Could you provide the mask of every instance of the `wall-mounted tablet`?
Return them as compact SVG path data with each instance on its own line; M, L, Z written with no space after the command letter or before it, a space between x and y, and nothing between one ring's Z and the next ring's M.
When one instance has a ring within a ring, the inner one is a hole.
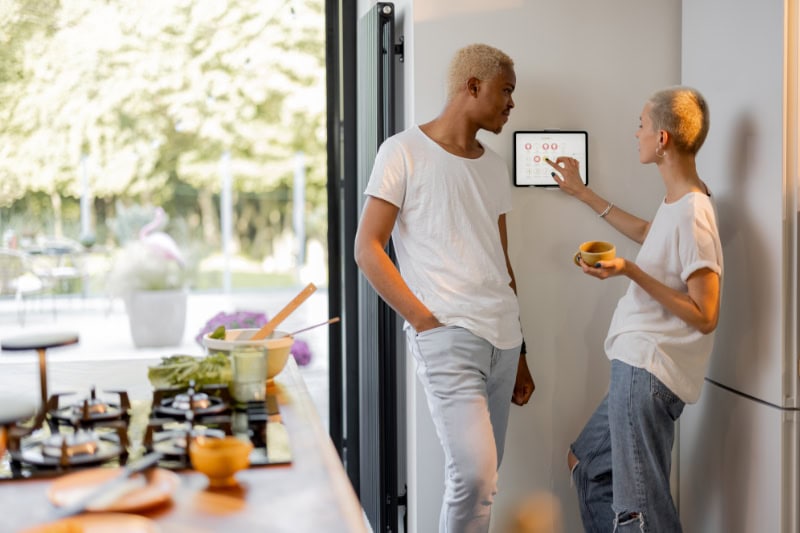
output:
M588 184L588 135L586 131L542 130L538 131L514 131L514 185L521 187L558 187L551 175L552 167L545 162L545 158L555 161L558 157L563 156L573 157L579 161L580 174L584 184Z

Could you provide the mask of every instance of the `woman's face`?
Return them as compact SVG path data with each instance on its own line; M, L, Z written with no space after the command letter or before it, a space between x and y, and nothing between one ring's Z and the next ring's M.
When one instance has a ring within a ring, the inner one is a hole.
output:
M635 135L638 141L638 147L640 162L644 164L655 162L658 160L656 153L659 137L658 132L655 131L650 114L652 103L648 101L644 106L639 119L639 126Z

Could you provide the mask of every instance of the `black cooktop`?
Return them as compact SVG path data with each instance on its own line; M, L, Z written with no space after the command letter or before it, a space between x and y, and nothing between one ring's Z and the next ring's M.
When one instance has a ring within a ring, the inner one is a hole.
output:
M186 452L186 444L192 436L201 435L212 437L231 435L252 441L254 448L250 457L251 467L290 463L292 459L288 436L282 421L276 396L268 395L265 402L253 402L240 406L234 406L226 387L210 386L189 392L202 392L210 400L189 414L180 410L180 400L185 397L185 389L158 389L150 401L128 401L126 395L120 397L118 391L113 391L107 404L92 390L90 399L69 403L65 394L51 396L45 415L39 414L35 419L11 428L7 453L0 460L0 480L55 477L87 467L114 467L142 456L151 451L159 451L163 457L158 466L175 470L192 468Z

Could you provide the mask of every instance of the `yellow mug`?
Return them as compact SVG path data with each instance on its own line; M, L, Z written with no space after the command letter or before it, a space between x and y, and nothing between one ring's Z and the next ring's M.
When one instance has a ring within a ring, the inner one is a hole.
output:
M574 255L573 259L575 264L579 267L581 258L587 264L593 266L598 262L610 260L615 258L615 246L611 243L603 241L588 241L581 244L578 251Z

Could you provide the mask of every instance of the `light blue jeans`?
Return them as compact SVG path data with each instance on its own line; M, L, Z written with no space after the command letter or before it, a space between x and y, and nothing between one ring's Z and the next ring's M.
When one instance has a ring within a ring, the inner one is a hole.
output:
M581 516L585 531L591 533L624 532L653 532L678 533L682 531L678 516L670 491L671 452L674 439L674 424L684 408L684 403L659 380L647 371L613 359L611 366L610 390L570 448L578 460L572 474L578 495Z
M445 455L445 492L440 516L439 531L457 533L487 532L489 528L491 509L497 489L497 472L502 458L507 424L520 352L519 347L502 351L461 327L445 326L417 334L411 327L407 331L408 345L417 362L417 374L425 391L430 412Z

